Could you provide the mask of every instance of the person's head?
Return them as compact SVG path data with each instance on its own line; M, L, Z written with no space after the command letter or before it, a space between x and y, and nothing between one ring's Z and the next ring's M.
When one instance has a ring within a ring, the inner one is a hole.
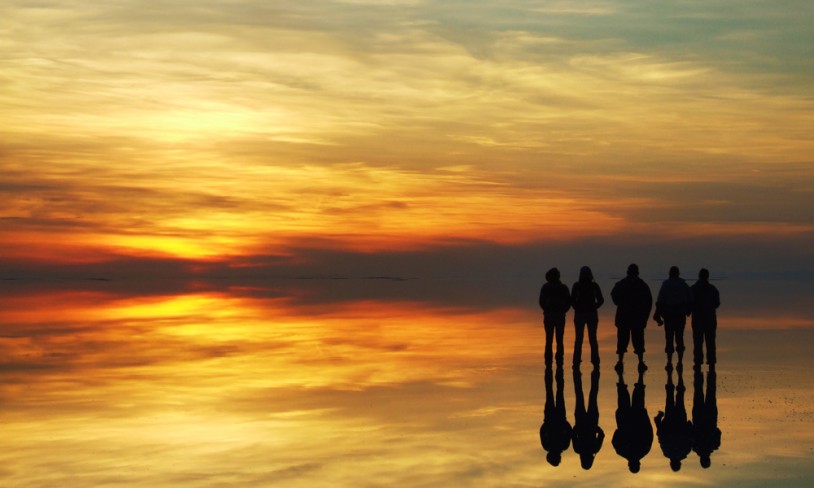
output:
M546 272L545 277L546 281L550 283L558 283L560 280L560 274L559 270L555 267L550 269Z
M671 469L675 472L678 472L681 468L681 460L679 459L671 459L670 464Z
M579 281L582 282L590 282L594 280L593 275L591 269L587 266L583 266L580 270L579 277Z
M709 279L709 272L706 268L702 268L699 272L698 277L700 281L708 281Z
M640 461L638 460L629 460L628 464L629 470L632 473L638 473L640 470Z
M672 266L669 270L669 277L672 278L678 277L680 276L680 272L678 267L676 266Z
M701 466L705 469L709 468L711 465L711 459L709 455L704 455L700 457L700 462Z
M638 264L630 264L627 269L627 276L631 277L635 277L639 276L639 269L637 265Z
M561 461L561 453L559 452L552 451L547 453L546 460L547 458L548 463L555 467L559 465Z

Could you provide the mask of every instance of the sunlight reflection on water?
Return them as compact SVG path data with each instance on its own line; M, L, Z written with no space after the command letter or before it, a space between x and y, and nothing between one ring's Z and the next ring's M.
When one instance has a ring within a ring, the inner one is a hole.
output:
M606 316L600 321L602 360L596 402L605 439L591 470L583 470L571 446L557 468L548 464L538 436L546 399L541 320L532 308L480 310L370 301L318 306L296 306L284 299L262 299L218 293L124 299L95 294L66 293L3 301L2 380L0 480L4 486L228 486L538 486L559 481L586 485L719 484L762 485L773 479L804 485L814 477L812 360L807 347L814 335L809 329L775 332L732 329L720 331L717 403L722 440L709 469L703 469L692 451L675 474L655 438L638 474L631 474L610 442L616 427L617 389L612 321ZM665 409L667 379L659 329L647 328L649 370L643 377L649 420ZM575 385L567 353L562 385L567 421L574 425ZM690 366L683 373L686 412L692 420L694 377ZM583 365L581 378L587 400L590 383L590 366ZM632 391L637 375L630 364L624 378Z

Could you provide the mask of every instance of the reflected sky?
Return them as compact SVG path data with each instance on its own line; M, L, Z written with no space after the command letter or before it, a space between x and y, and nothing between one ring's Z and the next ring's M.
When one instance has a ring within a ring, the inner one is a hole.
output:
M712 467L703 470L696 453L689 452L679 472L672 472L656 437L639 473L633 476L611 443L618 400L612 321L600 318L601 370L596 380L598 423L607 436L589 471L583 469L572 445L557 468L547 464L539 435L546 400L542 318L531 308L478 309L403 301L361 300L327 304L302 304L291 299L208 292L124 298L110 293L65 291L7 295L1 301L0 419L4 434L0 442L0 483L14 487L69 486L538 486L561 481L585 485L642 486L656 483L680 486L734 483L751 487L783 479L788 486L805 485L813 478L814 382L811 378L810 329L767 331L730 327L719 331L719 363L716 383L721 447L712 454ZM645 403L650 420L665 409L667 379L659 329L647 329L649 370L643 376ZM567 352L562 395L568 421L574 426L577 395ZM693 420L695 376L689 367L683 373L687 419ZM590 403L594 378L586 365L580 375L585 402ZM638 377L630 364L623 377L631 390ZM567 328L566 342L573 340L573 329Z

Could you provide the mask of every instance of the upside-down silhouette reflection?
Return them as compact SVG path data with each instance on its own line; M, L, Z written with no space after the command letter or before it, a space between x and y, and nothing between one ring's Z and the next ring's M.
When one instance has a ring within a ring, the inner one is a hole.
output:
M704 391L704 380L703 373L697 368L694 377L694 389L692 413L693 433L693 451L700 457L700 463L703 468L709 468L711 464L711 454L720 447L722 434L718 426L718 414L716 392L717 380L715 371L707 372L706 395Z
M576 366L573 371L574 387L576 398L573 433L572 440L573 450L579 455L582 468L587 470L591 468L597 455L601 448L605 437L604 431L599 426L599 411L597 401L599 385L599 369L595 367L592 371L588 404L586 408L582 384L582 377L580 368Z
M556 372L556 397L553 388L552 370L548 366L545 371L546 398L544 412L544 420L539 432L542 446L547 453L546 459L553 466L558 466L561 461L562 453L569 448L572 436L572 428L567 419L563 388L563 372L561 366L558 366Z
M658 440L663 453L670 461L670 466L673 471L678 471L681 467L681 463L687 456L692 449L693 441L693 426L688 420L684 400L685 386L683 381L682 368L677 368L678 384L673 383L672 368L667 368L667 382L665 386L666 397L664 410L659 412L655 419Z
M618 373L617 394L618 400L617 404L616 417L617 428L612 439L612 443L617 454L628 461L628 468L633 474L640 471L641 461L650 451L653 440L653 429L645 405L645 395L644 370L639 370L638 379L634 387L632 398L624 381L623 371L620 367Z

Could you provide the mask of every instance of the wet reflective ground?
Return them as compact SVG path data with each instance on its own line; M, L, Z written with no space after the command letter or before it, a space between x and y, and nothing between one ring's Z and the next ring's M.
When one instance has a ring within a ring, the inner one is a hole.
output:
M596 375L585 362L575 376L569 350L560 375L555 366L548 377L542 355L542 321L537 309L448 307L417 302L362 300L328 304L297 300L298 291L271 296L248 289L155 296L125 296L106 293L104 286L84 291L42 291L5 284L2 301L0 351L0 485L12 487L419 486L563 486L631 486L668 485L809 486L814 478L814 362L810 353L814 330L799 327L785 330L742 328L722 311L716 375L710 375L706 364L697 375L689 361L680 372L666 372L661 331L652 323L646 331L648 368L640 381L631 356L620 381L614 367L615 330L607 307L600 319L601 365ZM654 438L637 474L630 473L627 460L616 452L617 412L623 394L643 400ZM547 461L539 433L546 415L547 385L571 429L582 432L577 448L588 452L602 443L586 470L570 441L557 467ZM702 468L697 438L714 446L714 428L721 429L720 446L711 451L709 469ZM667 435L660 437L654 419L662 410ZM665 451L682 458L679 471L672 470ZM566 343L573 340L573 329L566 329ZM717 422L711 420L711 407L717 407ZM778 318L777 327L789 327Z

